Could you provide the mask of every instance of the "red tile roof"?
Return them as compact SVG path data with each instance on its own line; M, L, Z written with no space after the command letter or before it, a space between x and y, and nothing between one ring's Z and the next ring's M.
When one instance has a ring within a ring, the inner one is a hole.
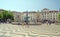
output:
M52 11L48 11L51 12L59 12L56 10L50 10Z

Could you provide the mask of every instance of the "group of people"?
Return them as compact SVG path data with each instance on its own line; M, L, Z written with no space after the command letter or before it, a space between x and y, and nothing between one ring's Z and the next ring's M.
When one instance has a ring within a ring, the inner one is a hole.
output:
M47 20L43 20L42 23L48 23L46 24L51 25L53 23L55 23L55 21Z
M11 23L11 20L9 19L5 20L1 20L0 18L0 23L7 23L7 22Z

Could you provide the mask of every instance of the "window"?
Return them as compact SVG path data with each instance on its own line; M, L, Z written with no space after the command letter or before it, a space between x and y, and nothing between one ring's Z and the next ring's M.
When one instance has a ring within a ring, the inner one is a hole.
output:
M17 18L19 18L19 15L17 15Z
M52 19L55 20L55 18Z

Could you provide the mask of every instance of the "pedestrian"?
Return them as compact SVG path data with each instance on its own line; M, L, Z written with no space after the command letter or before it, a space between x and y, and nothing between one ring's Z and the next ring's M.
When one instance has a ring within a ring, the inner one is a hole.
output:
M48 21L49 25L51 25L51 21L50 20Z

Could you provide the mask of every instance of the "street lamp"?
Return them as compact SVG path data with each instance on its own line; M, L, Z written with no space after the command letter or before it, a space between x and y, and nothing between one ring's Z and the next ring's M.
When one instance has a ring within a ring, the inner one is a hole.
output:
M25 23L28 24L29 20L28 21L29 16L28 18L28 12L26 12L26 16Z

